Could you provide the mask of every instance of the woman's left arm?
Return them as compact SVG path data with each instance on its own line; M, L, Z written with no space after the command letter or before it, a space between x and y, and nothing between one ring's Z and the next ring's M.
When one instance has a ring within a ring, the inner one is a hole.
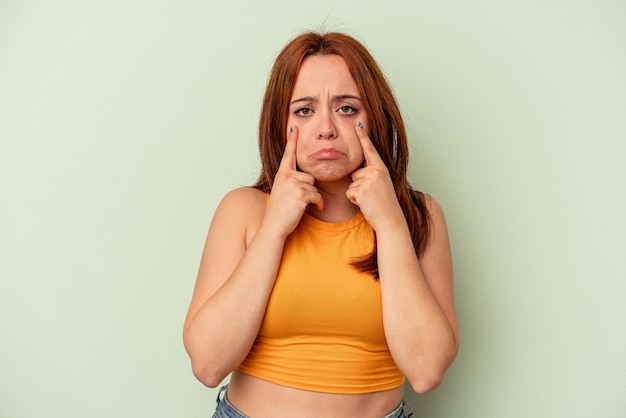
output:
M441 382L446 371L456 356L459 345L459 336L454 304L453 275L449 242L443 211L433 199L429 199L428 204L431 217L431 232L428 245L424 254L418 261L406 223L394 228L384 228L376 232L378 249L378 261L383 311L383 320L386 338L395 362L410 382L416 393L425 393L437 387Z
M356 131L361 141L366 161L365 167L353 172L353 182L346 194L353 203L359 206L365 217L376 232L379 274L382 298L383 321L386 338L393 358L396 364L410 382L415 392L425 393L437 387L441 382L446 371L457 355L459 344L459 335L454 304L453 273L450 247L444 213L434 199L427 197L427 207L431 217L431 230L427 247L423 255L418 260L405 218L396 197L388 171L372 143L363 130L357 127Z

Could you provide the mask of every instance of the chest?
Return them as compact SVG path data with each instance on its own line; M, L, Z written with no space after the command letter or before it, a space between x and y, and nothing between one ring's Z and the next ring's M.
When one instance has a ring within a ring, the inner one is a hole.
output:
M350 264L355 258L367 254L373 247L373 235L364 235L354 231L347 233L329 233L322 231L306 231L296 230L286 243L281 264L272 295L269 302L260 334L269 339L288 339L292 341L311 339L349 339L353 342L378 345L385 343L382 321L382 309L379 283L369 275L359 271Z

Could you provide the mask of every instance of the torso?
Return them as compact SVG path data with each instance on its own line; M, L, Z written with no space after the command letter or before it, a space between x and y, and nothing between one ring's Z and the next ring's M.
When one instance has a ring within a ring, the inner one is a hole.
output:
M388 414L398 407L402 399L404 390L403 385L390 390L360 394L340 394L317 392L296 389L280 385L245 374L236 369L232 374L228 390L229 401L239 410L251 417L257 418L267 417L276 418L297 416L304 418L357 416L364 418L379 418ZM265 211L267 195L261 191L250 189L248 197L250 198L249 215L245 235L246 246L250 244L261 223Z

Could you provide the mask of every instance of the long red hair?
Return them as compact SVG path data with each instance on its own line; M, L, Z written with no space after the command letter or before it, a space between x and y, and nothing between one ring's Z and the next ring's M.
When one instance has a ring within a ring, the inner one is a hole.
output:
M411 187L407 179L408 157L408 148L404 124L393 93L385 77L372 56L360 42L346 34L333 32L327 33L308 32L297 37L287 44L279 54L271 71L263 101L259 126L259 145L262 164L262 173L254 187L265 192L270 192L284 152L289 104L298 72L304 59L311 55L337 55L343 58L358 88L370 127L370 138L388 169L398 199L408 223L417 255L421 255L425 249L430 230L430 220L425 201L425 196ZM376 247L371 254L352 263L360 270L378 276Z

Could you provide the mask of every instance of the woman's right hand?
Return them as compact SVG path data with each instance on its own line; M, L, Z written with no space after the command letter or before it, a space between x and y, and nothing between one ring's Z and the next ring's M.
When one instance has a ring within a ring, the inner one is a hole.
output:
M303 172L297 170L297 159L296 154L298 135L298 130L296 126L289 128L284 154L273 184L267 209L263 221L270 229L281 234L285 238L297 227L304 212L309 204L313 204L321 211L325 208L322 196L314 185L315 179L311 174Z

